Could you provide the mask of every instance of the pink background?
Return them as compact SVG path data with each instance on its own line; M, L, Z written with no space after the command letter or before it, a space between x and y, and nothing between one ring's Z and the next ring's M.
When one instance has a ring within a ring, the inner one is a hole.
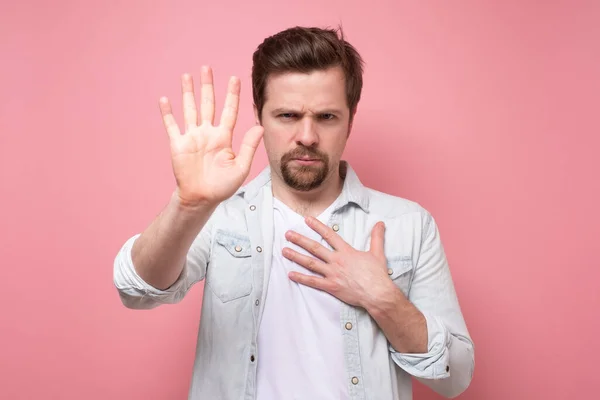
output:
M592 1L326 1L179 1L63 2L3 2L0 7L1 101L0 112L0 281L2 285L0 324L0 399L185 399L188 393L203 285L197 285L181 304L140 313L123 308L112 283L112 261L124 239L144 228L166 203L173 187L167 140L158 111L158 97L168 95L180 112L179 77L184 70L197 75L204 62L214 66L218 101L222 101L227 78L234 73L243 79L243 97L235 144L252 121L250 82L251 53L263 38L292 25L344 25L347 36L367 60L364 93L346 155L366 185L420 202L438 219L464 313L476 345L475 378L462 399L508 400L535 399L591 399L599 396L592 386L598 371L600 320L598 241L600 237L599 190L600 3ZM431 400L440 398L418 384L415 399ZM262 148L254 162L252 177L267 164Z

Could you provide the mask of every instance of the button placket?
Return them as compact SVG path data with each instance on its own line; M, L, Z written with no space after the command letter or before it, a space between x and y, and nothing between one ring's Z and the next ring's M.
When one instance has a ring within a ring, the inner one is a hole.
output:
M343 342L346 366L346 370L350 396L357 399L365 399L364 387L361 380L362 374L358 336L358 314L355 308L344 304L341 309L340 318L340 327L342 331Z
M264 261L263 258L264 254L262 247L258 251L256 243L262 243L262 239L261 219L261 214L256 203L246 204L245 214L246 222L248 227L255 227L248 230L250 241L249 247L245 250L250 252L252 257L252 274L253 292L254 300L250 301L255 305L252 309L255 326L258 326L258 319L262 309L261 305L263 290L263 265ZM251 350L251 355L255 355L255 344ZM256 367L256 362L252 364ZM255 251L252 251L253 246Z

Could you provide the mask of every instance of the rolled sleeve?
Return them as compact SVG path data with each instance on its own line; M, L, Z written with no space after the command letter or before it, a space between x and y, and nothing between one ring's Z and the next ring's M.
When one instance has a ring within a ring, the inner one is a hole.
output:
M141 234L137 234L126 241L118 252L114 262L114 283L117 289L122 302L126 307L134 309L150 309L162 304L176 303L182 300L187 290L185 276L187 276L186 265L176 282L167 289L163 290L154 287L143 280L137 273L134 267L131 255L131 251L134 243Z
M448 331L439 319L431 316L425 315L427 325L428 337L428 349L427 353L402 353L398 352L390 345L390 350L392 358L396 364L414 377L428 379L442 379L450 376L449 369L449 352L450 336Z

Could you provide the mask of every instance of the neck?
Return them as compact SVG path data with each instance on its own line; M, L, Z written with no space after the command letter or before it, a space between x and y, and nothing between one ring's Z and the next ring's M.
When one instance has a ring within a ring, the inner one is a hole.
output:
M299 191L289 187L277 173L272 173L272 188L273 196L301 215L305 217L311 216L316 217L335 201L341 192L343 187L343 179L340 175L338 166L319 187L310 191Z

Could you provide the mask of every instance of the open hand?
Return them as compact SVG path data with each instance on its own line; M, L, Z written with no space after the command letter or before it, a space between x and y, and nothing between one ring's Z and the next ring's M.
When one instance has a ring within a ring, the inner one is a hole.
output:
M293 272L289 274L290 279L301 284L325 291L350 305L364 307L368 304L372 304L379 294L384 293L389 290L392 283L387 273L387 264L384 252L384 225L381 221L375 225L372 231L370 249L366 251L360 251L355 249L343 240L338 234L315 218L310 217L306 219L307 225L321 235L333 250L327 248L315 241L292 231L286 232L286 238L293 243L305 249L315 257L305 255L286 247L283 251L283 256L319 275L314 276Z
M232 137L238 114L240 87L240 80L235 77L230 78L224 107L219 125L214 126L215 101L212 70L208 67L203 67L201 73L201 93L200 116L196 104L192 77L188 73L182 76L183 111L185 126L184 134L181 134L172 112L171 106L168 99L164 97L160 99L160 108L164 124L170 139L172 165L177 185L177 195L183 205L193 207L200 204L217 204L234 194L247 178L255 152L263 135L263 128L257 125L249 129L245 135L238 156L232 151Z

